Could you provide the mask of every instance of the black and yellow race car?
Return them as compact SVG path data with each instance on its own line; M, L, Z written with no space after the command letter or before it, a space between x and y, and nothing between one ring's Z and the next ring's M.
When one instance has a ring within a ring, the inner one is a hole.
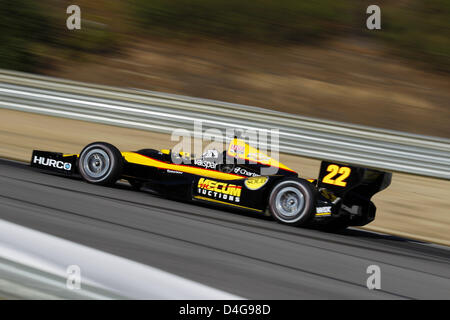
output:
M31 166L65 175L79 175L87 182L99 185L112 185L122 179L126 180L136 189L149 189L164 196L185 201L199 202L227 208L232 208L270 215L281 223L297 226L315 225L332 230L344 228L348 226L362 226L374 220L376 208L371 199L374 194L388 187L391 181L392 173L351 165L322 161L318 179L301 179L296 172L248 144L242 139L234 138L223 152L208 150L202 156L197 158L183 152L175 153L170 150L143 149L135 152L121 152L113 145L103 142L95 142L88 145L78 154L67 154L34 150L32 155ZM268 168L276 168L269 174L265 174Z

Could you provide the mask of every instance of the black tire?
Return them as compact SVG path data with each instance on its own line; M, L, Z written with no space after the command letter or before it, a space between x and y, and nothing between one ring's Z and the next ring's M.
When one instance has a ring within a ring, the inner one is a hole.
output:
M269 210L272 215L278 222L295 226L304 226L312 219L315 213L316 196L316 192L313 186L308 181L297 178L287 178L277 183L271 191L269 199Z
M123 159L120 151L114 146L108 143L102 142L95 142L86 146L81 152L78 161L78 167L80 174L84 180L90 183L99 185L108 186L114 185L116 181L120 179L123 167Z

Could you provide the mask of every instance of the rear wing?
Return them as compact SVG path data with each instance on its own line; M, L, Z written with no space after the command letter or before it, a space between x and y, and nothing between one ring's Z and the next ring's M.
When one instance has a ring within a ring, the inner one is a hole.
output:
M390 185L392 177L392 173L382 171L358 166L332 162L322 161L318 181L318 187L330 190L336 197L345 198L351 195L368 200L376 193L385 189Z

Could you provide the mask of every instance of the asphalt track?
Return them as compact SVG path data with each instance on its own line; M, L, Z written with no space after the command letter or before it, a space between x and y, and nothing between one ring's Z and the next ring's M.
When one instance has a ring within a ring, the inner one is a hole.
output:
M94 186L78 180L41 173L19 163L0 160L0 218L12 222L143 263L246 298L257 299L450 299L450 248L354 229L337 234L280 225L267 218L256 215L217 210L202 206L163 199L149 193L132 191L126 184L119 184L113 188ZM366 286L366 281L369 276L366 272L368 265L378 265L381 270L381 290L369 290Z

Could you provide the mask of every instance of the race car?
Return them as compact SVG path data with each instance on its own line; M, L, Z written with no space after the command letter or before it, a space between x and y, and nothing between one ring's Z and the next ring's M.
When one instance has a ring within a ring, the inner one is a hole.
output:
M242 139L235 137L224 151L208 150L198 158L187 153L168 150L144 149L132 152L121 152L113 145L103 142L95 142L88 145L78 154L71 154L34 150L32 154L31 166L63 175L79 176L88 183L105 186L112 186L119 180L127 180L135 190L148 189L165 197L186 201L204 203L216 206L254 212L272 217L280 223L296 226L317 226L330 230L344 229L349 226L363 226L374 220L376 208L371 199L374 194L388 187L391 182L391 173L359 166L326 161L322 161L318 179L302 179L296 172L252 146ZM269 168L276 169L267 174Z

